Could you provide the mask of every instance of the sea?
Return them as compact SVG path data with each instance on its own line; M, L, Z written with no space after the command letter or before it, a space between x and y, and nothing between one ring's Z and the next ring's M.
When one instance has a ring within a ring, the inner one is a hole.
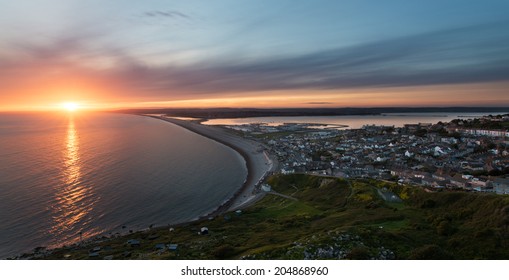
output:
M245 181L247 174L245 161L237 152L221 144L170 123L144 116L117 114L76 112L74 113L0 114L0 258L12 257L32 250L37 247L53 248L100 236L108 236L146 229L152 226L162 226L193 220L212 211L229 198Z

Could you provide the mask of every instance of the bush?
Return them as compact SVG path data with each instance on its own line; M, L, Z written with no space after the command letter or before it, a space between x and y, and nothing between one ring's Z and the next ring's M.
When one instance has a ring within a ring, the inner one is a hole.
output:
M436 202L435 201L431 199L429 199L425 200L421 205L421 208L434 208L436 206Z
M452 259L452 256L437 245L433 244L429 245L426 245L418 248L412 251L409 257L409 259L420 260L443 260Z
M346 256L347 259L356 260L366 260L370 259L370 255L368 250L364 247L356 247L352 249Z
M443 236L447 236L452 235L455 231L454 227L450 224L452 223L446 220L442 220L438 225L436 229L438 234Z
M221 245L220 247L216 248L213 252L213 256L217 259L225 259L233 255L235 251L233 247L229 245Z

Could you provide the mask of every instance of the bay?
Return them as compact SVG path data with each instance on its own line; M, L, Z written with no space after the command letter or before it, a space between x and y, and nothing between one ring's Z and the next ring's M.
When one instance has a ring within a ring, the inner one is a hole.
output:
M403 113L393 114L371 115L354 115L332 116L306 116L284 117L263 117L241 118L219 119L211 119L202 123L206 125L238 125L258 123L264 123L270 126L277 126L286 123L302 123L338 125L343 125L348 126L341 129L358 129L365 125L386 125L390 126L401 127L405 124L427 123L448 122L454 119L460 118L465 119L480 117L486 115L506 114L508 112L494 113L477 113L467 112L463 113L436 112L432 113Z
M213 210L231 196L243 183L247 175L246 163L240 155L228 147L169 123L147 117L121 114L75 113L71 114L0 114L0 257L7 257L29 251L38 246L54 247L77 242L83 239L143 229L153 225L166 225L192 220Z

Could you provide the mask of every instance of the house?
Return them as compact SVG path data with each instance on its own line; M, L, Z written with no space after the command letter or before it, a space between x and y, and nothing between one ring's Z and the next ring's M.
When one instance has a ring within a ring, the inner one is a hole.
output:
M498 194L509 194L509 178L494 178L496 179L492 180L492 185L494 189L494 191Z
M468 163L464 165L462 163L461 167L464 169L474 171L480 171L484 170L484 162L468 162Z
M489 192L493 191L493 187L490 185L489 185L487 180L483 178L473 178L470 183L471 183L473 189L477 191L484 192Z
M404 127L404 131L408 133L413 133L420 129L420 125L418 124L405 124Z
M271 186L267 184L262 184L262 185L261 187L264 192L270 192L271 190Z
M450 181L451 184L459 188L466 188L468 180L467 182L466 178L465 180L461 174L457 174L453 176Z
M135 239L131 239L127 241L127 245L128 244L132 247L139 247L141 243L140 242L140 241Z
M285 174L290 174L295 173L295 170L293 169L287 168L289 167L284 167L281 171L282 174L287 175Z

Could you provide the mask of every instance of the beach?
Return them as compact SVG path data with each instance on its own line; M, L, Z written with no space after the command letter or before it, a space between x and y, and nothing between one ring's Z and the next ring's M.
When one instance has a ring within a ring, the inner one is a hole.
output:
M258 190L260 185L266 176L275 169L276 163L270 157L262 144L230 133L221 127L204 125L189 121L168 117L150 115L150 117L169 122L182 127L188 130L213 140L233 149L241 155L245 160L248 173L247 177L242 187L238 190L226 201L215 210L206 216L212 217L225 212L240 209L249 205L260 199L264 193Z

